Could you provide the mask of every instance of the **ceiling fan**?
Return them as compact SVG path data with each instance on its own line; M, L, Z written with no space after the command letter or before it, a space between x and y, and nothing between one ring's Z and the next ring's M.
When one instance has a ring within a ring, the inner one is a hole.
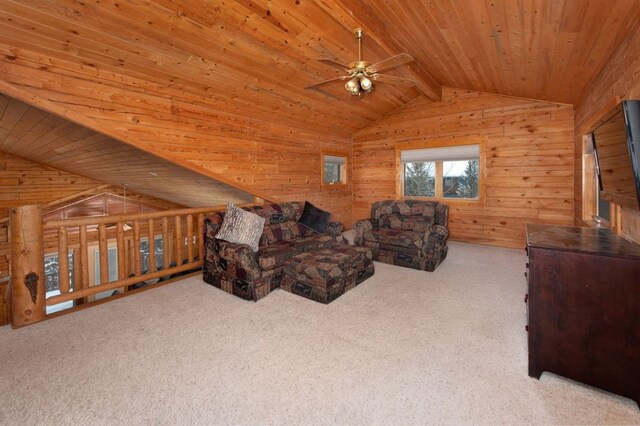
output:
M307 87L305 89L314 89L319 86L332 82L340 80L348 80L345 86L347 92L354 96L361 96L362 94L371 92L374 87L373 81L398 85L411 86L416 85L415 81L399 77L378 73L381 71L389 69L412 62L414 57L406 53L402 53L373 64L362 60L362 43L365 33L362 28L355 28L353 32L358 41L358 60L347 65L345 65L327 58L319 59L320 62L345 70L347 74L342 76L323 81Z

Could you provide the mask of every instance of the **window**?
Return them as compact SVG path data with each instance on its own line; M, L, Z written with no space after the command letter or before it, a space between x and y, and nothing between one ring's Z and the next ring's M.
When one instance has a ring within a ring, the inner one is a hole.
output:
M47 298L61 294L59 286L59 257L57 253L55 254L45 256L44 261L44 265L46 298ZM50 306L46 306L46 314L50 314L55 312L73 307L73 301L70 301ZM69 280L70 288L72 291L74 284L74 270L73 272L74 260L73 251L69 251L68 257L69 273Z
M323 165L322 174L322 184L327 185L346 184L346 155L336 155L322 154L322 161Z
M602 197L600 186L600 180L598 176L597 155L593 141L593 133L583 136L583 219L587 222L598 226L607 227L611 226L611 206L609 202Z
M402 167L402 196L412 196L455 199L480 199L480 144L473 145L459 145L446 147L400 150L400 159Z
M150 255L149 250L149 242L148 238L140 240L141 263L142 263L141 267L144 274L149 270L149 259ZM163 236L155 236L154 241L155 255L154 253L156 269L158 270L163 264Z
M118 264L117 247L108 247L108 282L113 282L118 280ZM99 249L94 252L95 261L94 266L95 285L101 284L100 277L100 252ZM111 296L117 292L117 290L107 290L109 291L100 292L95 294L95 300L99 300Z

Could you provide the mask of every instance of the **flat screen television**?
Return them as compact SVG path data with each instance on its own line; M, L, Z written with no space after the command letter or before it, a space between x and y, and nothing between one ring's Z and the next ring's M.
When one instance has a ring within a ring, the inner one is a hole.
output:
M602 198L626 208L640 210L640 100L628 100L621 103L592 133L593 143L595 148L597 169Z

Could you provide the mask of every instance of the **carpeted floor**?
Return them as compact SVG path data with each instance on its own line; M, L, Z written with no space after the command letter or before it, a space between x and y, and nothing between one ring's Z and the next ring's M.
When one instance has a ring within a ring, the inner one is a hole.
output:
M376 263L376 275L327 306L279 290L257 303L243 301L193 278L18 330L0 327L0 424L499 424L640 424L640 412L634 402L544 372L540 382L527 376L524 251L480 246L452 242L447 260L433 274Z

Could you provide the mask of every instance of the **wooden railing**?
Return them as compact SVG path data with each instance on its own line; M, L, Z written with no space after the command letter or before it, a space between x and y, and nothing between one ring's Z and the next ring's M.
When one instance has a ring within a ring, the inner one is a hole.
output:
M12 326L20 326L43 320L46 315L46 307L66 302L83 303L98 293L118 289L125 293L132 285L198 268L203 265L204 248L203 233L205 213L224 210L227 206L170 210L139 214L59 220L42 221L42 209L38 206L25 206L12 209L10 213L11 223L11 255L12 273L11 284ZM58 253L58 280L60 294L46 298L44 259L46 253ZM89 255L97 249L99 255L99 285L93 282L89 265ZM117 279L110 281L108 249L115 244L117 251ZM148 242L148 265L143 266L140 244L145 238ZM156 240L162 236L162 265L156 264ZM70 278L70 270L73 270L73 287ZM72 265L69 261L69 253L73 253Z

